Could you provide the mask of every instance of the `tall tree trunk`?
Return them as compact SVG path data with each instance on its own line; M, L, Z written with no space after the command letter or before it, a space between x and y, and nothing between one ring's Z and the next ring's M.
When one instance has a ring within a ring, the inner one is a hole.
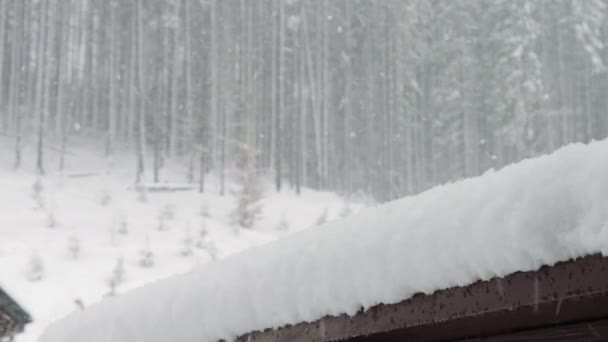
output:
M106 157L110 156L113 152L114 148L115 133L116 127L116 93L115 89L117 81L115 68L116 60L115 54L116 46L115 30L116 24L114 6L113 0L109 4L110 27L108 28L110 37L109 40L109 60L108 83L109 94L108 95L109 100L108 117L105 153Z
M186 124L187 136L186 147L188 155L188 164L187 179L190 184L194 182L195 149L194 147L195 143L194 134L195 125L193 112L192 97L192 63L191 30L191 9L191 0L185 0L185 33L185 66L186 88Z
M168 134L169 138L168 155L172 157L175 156L177 148L178 122L178 114L179 105L178 107L179 97L178 93L179 75L179 64L180 62L178 53L179 37L178 27L174 29L172 63L171 74L171 96L170 121L169 130ZM174 16L179 19L181 1L175 1L175 11Z
M278 67L278 111L275 117L275 126L276 128L274 165L275 183L275 187L277 191L281 191L282 187L282 148L283 144L282 139L282 118L285 113L285 91L284 87L285 69L285 2L281 0L278 0L279 6L279 41L278 50L279 54Z
M59 140L60 145L59 170L63 170L64 165L65 145L64 145L66 130L65 124L66 98L66 92L68 84L67 79L67 71L71 66L70 59L70 47L72 32L72 18L70 15L70 5L66 0L58 4L60 7L60 17L70 19L62 19L60 29L59 56L58 62L59 66L57 85L56 111L55 118L55 138Z
M23 36L23 27L25 19L24 1L14 1L13 6L14 14L15 18L12 37L11 62L10 72L9 93L8 97L9 103L8 107L9 115L14 118L15 124L15 129L14 168L17 169L21 166L22 158L22 111L20 107L20 99L21 79L22 71L21 64L23 44L25 40Z
M36 77L36 95L35 108L38 116L37 129L36 168L39 175L44 175L44 143L46 118L45 117L44 99L45 57L46 55L45 50L47 22L48 15L47 10L48 3L44 2L39 3L40 25L38 35L38 49L36 65L37 70Z
M314 65L310 43L308 19L306 13L305 6L302 6L302 15L303 29L302 33L304 44L304 51L308 75L308 85L311 102L314 133L315 161L316 170L315 179L318 180L322 173L321 142L322 135L321 130L321 104L318 100L319 93L318 92L320 87L315 82L316 79ZM304 123L304 128L306 134L306 123ZM306 177L304 177L306 185L307 184ZM308 0L304 4L308 5ZM305 150L308 146L304 146Z
M143 0L136 0L137 8L136 12L137 26L137 58L138 56L137 65L138 69L137 74L138 83L137 96L139 100L138 117L137 165L136 179L136 183L140 183L143 179L146 137L146 117L145 113L146 109L145 70L144 66L143 17Z
M329 184L329 153L330 155L329 145L331 128L329 127L330 119L330 100L332 97L330 77L331 79L329 62L330 60L330 53L329 40L330 42L328 23L330 17L329 12L329 0L323 0L323 5L322 26L323 30L322 37L323 37L322 42L323 49L322 53L323 61L322 76L323 80L322 111L323 122L322 125L323 129L322 144L323 148L322 155L322 165L323 165L321 178L323 179L322 186L329 187L335 186L333 184Z
M0 113L4 112L3 119L2 123L3 125L2 129L6 132L8 131L11 125L10 116L5 113L8 108L4 108L7 102L4 96L4 72L5 34L6 18L8 18L10 13L7 9L6 2L9 0L0 0Z

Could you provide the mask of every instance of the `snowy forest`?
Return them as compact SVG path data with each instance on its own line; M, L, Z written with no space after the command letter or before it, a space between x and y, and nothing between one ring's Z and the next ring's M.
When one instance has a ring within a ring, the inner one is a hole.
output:
M14 142L14 168L23 168L23 159L33 159L40 174L62 169L70 147L85 138L102 143L99 152L109 157L118 152L132 153L135 182L161 182L161 170L171 163L185 166L184 180L200 185L203 192L206 174L217 174L223 193L225 178L237 170L248 180L261 176L272 180L276 189L309 187L349 194L367 194L381 202L427 189L435 185L479 174L519 160L552 151L570 142L586 142L608 136L608 48L608 1L596 0L141 0L0 0L0 133ZM45 153L50 149L61 152L59 163L51 163Z

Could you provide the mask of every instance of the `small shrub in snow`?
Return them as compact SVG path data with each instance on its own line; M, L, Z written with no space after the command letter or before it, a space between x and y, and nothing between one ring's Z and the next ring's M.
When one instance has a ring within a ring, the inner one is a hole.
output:
M116 293L116 288L125 281L126 271L124 265L124 258L119 258L116 263L111 275L108 281L109 290L108 295L113 297Z
M157 217L158 222L157 226L157 230L161 231L165 231L169 229L170 229L170 227L168 223L168 221L173 220L175 217L175 206L173 205L164 205L166 206L162 207Z
M146 186L138 186L134 189L136 189L137 197L137 201L141 203L146 203L148 202L148 198L147 191L145 187Z
M74 301L74 303L77 307L79 310L84 310L85 306L83 301L79 298L77 298Z
M163 207L160 215L166 220L171 220L175 219L176 214L175 205L169 204L168 204L164 206Z
M289 225L285 217L285 215L282 215L281 219L276 229L279 231L281 231L285 232L289 230Z
M51 211L47 213L46 224L47 228L53 229L57 227L57 221L55 216L53 212Z
M207 238L208 234L208 230L207 232L205 221L203 219L203 223L201 228L199 231L198 237L195 245L197 248L204 249L205 245L205 243L204 243Z
M109 241L110 245L115 246L117 245L117 230L114 224L110 224L108 227L108 229Z
M108 189L104 188L102 191L100 198L100 205L104 207L106 207L111 203L112 199L111 195Z
M216 260L218 256L218 250L214 242L208 237L206 238L198 241L197 246L199 248L204 251L209 255L212 260Z
M251 196L246 191L242 191L237 200L237 205L232 214L232 219L233 225L242 228L251 229L258 220L261 213L261 206L256 200L251 198Z
M340 213L340 217L345 218L351 215L352 215L352 210L349 205L345 205L347 206L344 206Z
M214 260L217 258L218 250L213 241L209 235L208 231L205 225L203 225L200 230L198 236L196 240L195 247L205 252Z
M201 222L201 224L199 234L202 237L206 237L208 233L207 226L207 222L204 218Z
M185 236L183 240L182 241L182 247L180 253L182 256L187 257L192 256L193 252L193 239L189 231L187 231Z
M44 188L42 183L41 179L37 179L33 185L32 187L33 195L33 196L37 196L41 194L42 194Z
M126 217L122 216L119 220L118 225L117 232L122 235L128 235L129 231L128 230L128 223Z
M209 207L205 204L204 203L201 207L200 214L203 218L210 218L211 216L209 211Z
M167 222L167 220L161 213L157 218L157 230L160 231L164 231L169 230L170 227L169 226Z
M140 251L140 256L139 265L143 268L150 268L154 266L154 255L152 251L144 249L144 250Z
M42 182L41 179L37 179L35 183L33 184L32 189L32 193L31 197L35 202L35 208L36 210L40 210L44 208L45 207L44 202L44 187Z
M154 260L154 255L152 251L151 250L149 240L146 240L145 248L140 251L140 256L139 263L140 267L145 268L149 268L153 267L155 263Z
M68 254L70 258L75 260L80 258L81 254L81 246L80 241L81 240L74 236L69 239L68 246Z
M255 164L255 152L247 146L244 146L237 161L238 177L237 176L238 188L233 193L237 200L236 206L231 215L233 226L242 228L251 229L258 220L262 212L262 207L260 203L262 196L262 188L257 170Z
M212 240L209 240L207 244L207 248L206 249L208 253L212 260L217 260L218 256L218 250L215 244Z
M328 216L328 209L326 208L325 207L321 214L317 219L315 223L316 226L322 225L327 222Z
M44 277L45 273L44 264L41 258L37 254L33 254L30 258L28 262L28 267L26 271L26 277L28 281L34 282L41 281Z

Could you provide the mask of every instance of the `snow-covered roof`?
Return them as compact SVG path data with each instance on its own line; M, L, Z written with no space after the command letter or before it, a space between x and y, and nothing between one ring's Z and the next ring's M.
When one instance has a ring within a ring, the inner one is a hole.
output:
M252 249L219 262L206 265L188 274L165 280L108 300L77 313L51 326L42 337L41 342L163 342L167 341L196 342L228 340L250 331L319 319L324 315L352 314L380 303L396 303L419 293L429 294L438 290L503 276L519 271L527 271L575 257L597 253L608 255L608 140L586 146L578 144L566 147L551 155L525 161L482 176L435 188L417 196L406 198L363 211L349 218L295 234L276 243Z

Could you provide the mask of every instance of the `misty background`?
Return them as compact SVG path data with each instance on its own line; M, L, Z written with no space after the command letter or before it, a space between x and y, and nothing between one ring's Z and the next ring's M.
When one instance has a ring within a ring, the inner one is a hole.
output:
M95 153L109 157L116 153L130 153L135 167L134 182L163 182L163 168L173 164L185 166L183 178L205 190L205 175L217 174L223 194L225 179L235 171L246 184L261 178L272 179L276 189L309 187L349 194L365 194L381 201L419 192L438 184L470 176L526 158L555 150L564 144L604 138L608 135L608 77L605 66L608 39L607 0L438 0L434 1L364 0L0 0L0 133L12 143L2 148L14 150L13 167L22 168L23 159L34 160L39 174L61 170L69 159L70 147L87 140L99 143ZM61 153L58 161L47 159L48 149Z

